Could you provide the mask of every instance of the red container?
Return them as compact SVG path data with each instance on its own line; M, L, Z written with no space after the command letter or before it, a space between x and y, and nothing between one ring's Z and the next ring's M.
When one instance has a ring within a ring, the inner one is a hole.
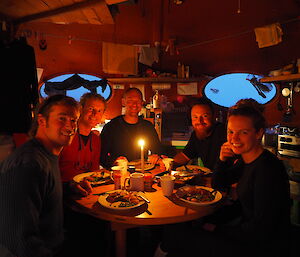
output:
M120 189L121 189L121 179L122 175L120 171L114 171L113 174L112 178L113 177L114 184L114 188L115 190Z
M144 173L144 190L147 191L151 191L152 189L153 180L153 176L152 173L148 172Z

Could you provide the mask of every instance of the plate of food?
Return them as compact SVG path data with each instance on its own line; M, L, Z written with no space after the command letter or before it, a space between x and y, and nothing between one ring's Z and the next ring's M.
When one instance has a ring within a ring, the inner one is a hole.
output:
M195 178L193 177L199 173L194 173L183 171L173 171L172 169L171 173L175 178L175 183L183 184L187 182L193 178Z
M114 191L109 191L99 196L98 201L101 205L107 208L117 210L126 210L138 207L144 204L145 203L144 199L138 195L143 193L139 192L131 192L123 190L112 190Z
M208 187L200 186L184 186L180 188L176 191L176 196L183 201L194 205L200 206L204 206L216 203L222 199L222 195L220 192Z
M187 173L189 172L192 173L196 173L200 174L205 175L211 174L212 172L209 168L203 167L196 165L184 165L182 166L181 166L177 168L176 167L176 171L179 171Z
M106 170L98 170L100 171L88 172L82 173L75 176L73 179L75 182L79 183L85 180L89 182L91 185L95 185L102 184L107 182L111 179L110 177L110 173L107 173Z
M129 166L133 166L135 167L135 171L141 171L141 160L136 160L132 161L128 163L128 168ZM150 170L154 168L155 166L155 165L147 161L145 161L144 166L144 170Z

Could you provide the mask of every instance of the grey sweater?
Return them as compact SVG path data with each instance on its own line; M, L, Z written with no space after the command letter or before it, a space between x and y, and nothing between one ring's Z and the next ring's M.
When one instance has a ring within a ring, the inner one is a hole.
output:
M62 188L57 156L48 152L38 140L32 139L17 149L5 160L0 165L0 245L6 248L13 254L19 257L44 257L53 256L63 242L63 220L62 197Z

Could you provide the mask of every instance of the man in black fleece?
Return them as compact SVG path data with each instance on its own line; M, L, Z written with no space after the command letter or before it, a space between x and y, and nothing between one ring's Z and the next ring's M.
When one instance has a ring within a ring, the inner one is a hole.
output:
M58 156L64 146L70 144L76 131L79 112L79 107L77 102L73 98L59 95L47 98L38 108L31 132L34 137L19 148L0 164L0 255L5 252L11 256L26 257L45 257L58 256L63 240L63 219L62 196L62 188L58 163Z
M162 154L162 146L156 131L152 123L138 116L138 115L142 108L143 102L143 97L141 91L137 88L130 88L125 91L122 99L122 103L125 108L125 114L116 117L104 126L101 135L101 165L109 169L119 157L125 157L129 162L140 158L141 151L137 140L144 139L145 141L145 153L149 150L154 154Z

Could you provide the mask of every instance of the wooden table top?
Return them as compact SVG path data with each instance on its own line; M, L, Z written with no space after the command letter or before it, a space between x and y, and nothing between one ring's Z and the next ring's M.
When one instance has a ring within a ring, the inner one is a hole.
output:
M179 199L174 193L169 197L164 196L160 187L154 183L152 192L145 192L145 196L150 200L150 203L146 203L138 207L127 210L115 210L103 207L97 201L99 196L93 194L109 191L114 189L114 184L109 184L93 188L93 193L85 197L79 197L73 196L67 200L67 205L74 210L105 220L118 223L137 225L157 225L183 222L197 219L212 213L222 204L222 201L206 206L197 206L185 202Z

